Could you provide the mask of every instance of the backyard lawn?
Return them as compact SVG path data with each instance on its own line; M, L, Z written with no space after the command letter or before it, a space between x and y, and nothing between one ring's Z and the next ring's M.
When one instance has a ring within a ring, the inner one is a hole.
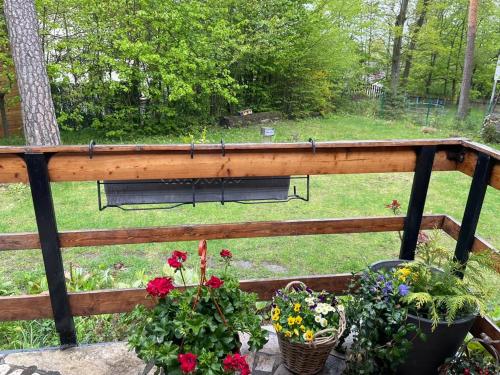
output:
M385 206L395 198L401 202L405 213L412 182L412 173L388 174L311 176L311 198L310 202L294 201L286 204L252 205L204 203L195 207L185 206L170 210L138 211L127 212L112 208L98 212L96 183L57 183L52 185L59 230L98 228L114 228L268 220L393 215ZM399 241L397 233L351 234L223 240L209 241L209 251L214 255L223 247L233 250L239 278L257 278L358 271L375 260L393 258L398 255ZM90 271L107 272L114 277L115 286L130 286L137 280L160 273L168 254L174 249L184 249L195 255L196 244L192 242L113 246L66 249L63 254L66 270L70 270L70 264ZM390 122L361 116L338 115L323 119L311 119L298 122L283 122L275 125L278 142L306 140L311 137L318 141L355 139L423 138L456 136L461 134L443 127L433 134L423 134L420 127L405 122ZM0 292L15 289L17 293L38 291L44 277L40 251L3 251L0 260ZM461 221L471 178L458 172L435 172L432 177L425 214L448 214ZM0 186L0 232L36 231L29 187L19 184ZM489 187L478 227L478 233L498 248L500 244L500 193ZM259 126L248 128L227 130L211 127L193 137L196 142L218 143L223 136L225 142L260 142ZM136 143L167 143L189 142L190 138L134 137ZM63 133L64 143L88 143L91 134ZM500 278L492 275L492 287L500 290ZM453 250L454 242L442 234L443 243ZM215 262L211 262L212 269L220 266ZM193 258L188 264L195 265L197 261ZM303 187L299 182L298 191L303 191ZM106 142L97 138L97 144Z

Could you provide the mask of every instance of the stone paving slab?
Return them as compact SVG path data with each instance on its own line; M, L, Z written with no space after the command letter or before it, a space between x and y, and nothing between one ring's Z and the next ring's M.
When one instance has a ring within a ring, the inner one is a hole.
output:
M63 350L54 349L0 353L0 375L153 375L155 369L147 365L128 349L125 342L100 344L77 347ZM252 370L252 375L293 375L282 363L276 335L271 327L265 327L269 332L269 341L259 353L252 353L248 351L248 335L240 335L242 346L241 350L242 354L248 354L248 362ZM336 375L341 374L345 366L343 360L331 354L325 367L318 375Z

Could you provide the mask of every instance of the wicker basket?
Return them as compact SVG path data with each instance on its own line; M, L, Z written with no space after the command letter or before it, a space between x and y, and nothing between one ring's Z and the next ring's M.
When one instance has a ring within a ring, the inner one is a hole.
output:
M344 310L335 308L339 316L339 327L322 330L316 333L311 343L306 344L298 343L292 343L285 337L281 334L277 334L280 349L284 365L293 373L303 375L311 375L316 374L322 370L330 353L338 342L346 327L346 322ZM287 290L294 285L300 285L305 288L307 286L303 283L298 281L292 281L284 288Z

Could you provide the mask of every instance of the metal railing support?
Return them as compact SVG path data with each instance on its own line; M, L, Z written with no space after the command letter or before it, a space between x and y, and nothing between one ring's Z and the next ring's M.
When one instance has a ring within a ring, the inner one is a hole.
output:
M69 299L66 286L65 279L62 256L60 247L55 213L52 196L46 156L40 153L26 153L25 158L38 230L52 309L56 328L60 338L60 342L62 346L73 346L77 344L74 322L69 303Z
M436 146L422 146L419 151L417 158L412 188L406 217L405 219L403 235L399 259L413 260L415 256L415 252L425 204L433 164L436 151Z

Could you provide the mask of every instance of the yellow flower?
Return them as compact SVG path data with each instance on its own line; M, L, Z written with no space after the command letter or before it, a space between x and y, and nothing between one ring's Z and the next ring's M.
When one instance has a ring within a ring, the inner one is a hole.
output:
M279 323L276 323L273 325L276 331L277 332L283 331L282 330L283 328L282 327Z
M301 325L300 328L302 332L305 332L306 329L304 325Z
M285 337L289 337L288 338L292 336L291 332L290 331L286 331L285 333Z
M280 315L281 311L280 311L279 307L275 307L273 310L273 314L278 315Z
M288 325L291 326L295 324L295 318L290 316L288 318Z
M296 336L299 336L299 332L298 329L294 329L294 332Z
M297 303L295 303L294 306L294 310L295 312L299 312L301 307L301 304Z
M405 267L406 268L402 268L397 271L398 276L399 280L404 281L402 282L406 281L406 278L411 274L411 270L409 268Z
M295 323L299 325L301 324L303 319L302 318L301 316L296 316L295 319Z
M303 338L307 341L309 342L313 340L313 332L311 330L307 330L303 335Z
M274 321L278 321L280 317L279 315L275 314L272 316L272 320Z

